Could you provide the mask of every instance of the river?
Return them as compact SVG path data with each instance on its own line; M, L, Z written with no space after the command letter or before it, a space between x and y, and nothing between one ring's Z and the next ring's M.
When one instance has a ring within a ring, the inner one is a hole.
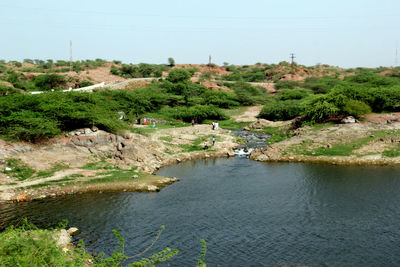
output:
M194 266L200 251L200 238L205 239L207 244L206 263L210 266L266 266L275 265L348 266L398 266L400 262L400 193L400 173L398 168L388 167L335 166L331 165L294 163L260 163L236 156L232 159L212 159L187 162L161 169L158 174L179 177L181 181L165 188L160 193L112 193L76 195L57 199L27 203L1 204L0 209L0 223L8 224L24 216L41 225L52 225L63 219L68 219L71 225L79 228L83 231L78 237L84 239L88 251L96 253L103 251L109 255L118 244L110 230L116 229L126 238L127 255L133 255L145 249L151 242L161 225L165 225L165 230L151 251L156 252L166 247L177 248L181 252L168 263L172 266Z

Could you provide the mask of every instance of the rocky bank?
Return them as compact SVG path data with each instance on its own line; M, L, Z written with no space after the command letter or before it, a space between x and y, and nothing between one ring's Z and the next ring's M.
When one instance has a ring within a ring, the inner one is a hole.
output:
M152 130L149 126L133 126L132 131L126 131L116 135L99 130L95 127L77 130L66 134L65 137L52 139L40 144L14 143L0 140L0 167L3 171L0 175L0 200L20 200L92 191L128 190L133 191L157 191L164 186L178 180L177 179L150 175L163 166L174 164L187 160L205 158L234 156L234 149L238 144L237 139L231 132L221 129L215 131L208 125L196 125L194 126ZM67 190L60 185L34 188L28 188L44 182L59 180L71 175L78 175L83 177L78 179L96 179L96 170L89 170L82 168L89 163L97 162L100 160L105 161L122 169L129 169L136 166L143 174L150 174L144 179L138 180L133 177L131 182L100 184L85 186L69 186ZM25 164L36 171L46 171L57 165L68 166L56 172L50 177L20 181L6 172L7 165L5 160L10 158L19 159ZM216 144L212 146L211 136L216 136Z

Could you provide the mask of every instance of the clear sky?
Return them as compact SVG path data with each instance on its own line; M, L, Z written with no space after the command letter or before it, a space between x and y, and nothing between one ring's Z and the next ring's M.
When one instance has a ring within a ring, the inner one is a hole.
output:
M400 0L240 0L150 0L144 1L130 0L34 0L0 0L0 59L12 60L35 59L69 59L69 41L73 40L73 60L102 58L109 60L117 59L127 63L167 63L167 57L173 57L177 63L207 63L210 53L214 63L221 64L226 61L233 64L276 63L284 60L289 61L289 53L295 53L298 64L313 65L319 63L345 67L367 67L390 66L395 65L396 47L398 48L398 66L400 62Z

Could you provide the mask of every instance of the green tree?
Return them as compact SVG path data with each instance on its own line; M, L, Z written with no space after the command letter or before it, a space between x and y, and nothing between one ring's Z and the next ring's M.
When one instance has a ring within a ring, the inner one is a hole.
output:
M175 60L171 57L169 57L168 60L169 66L171 67L175 66Z
M171 82L173 83L177 83L187 81L190 79L191 75L187 70L181 69L174 69L170 71L166 79Z

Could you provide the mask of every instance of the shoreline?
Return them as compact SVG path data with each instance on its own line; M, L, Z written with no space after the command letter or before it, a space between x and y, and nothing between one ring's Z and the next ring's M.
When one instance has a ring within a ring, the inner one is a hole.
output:
M250 157L250 159L255 161L264 162L301 163L329 164L332 165L357 166L387 166L400 167L400 159L380 158L367 158L351 156L316 156L318 157L300 155L294 156L284 156L277 158L272 159L256 154Z
M229 131L223 130L211 132L224 142L220 142L210 149L198 151L190 151L171 154L159 152L170 148L158 138L164 137L166 133L177 132L177 139L185 144L190 140L189 131L194 133L197 138L201 134L210 135L211 128L207 125L199 125L195 127L188 127L170 130L159 130L158 135L154 134L147 136L129 133L118 136L100 131L96 136L78 136L63 138L55 141L51 139L46 145L18 144L5 144L9 147L16 146L9 154L16 155L15 150L24 151L18 155L25 159L24 154L31 153L33 158L37 158L38 153L50 158L52 152L64 159L68 156L77 157L89 164L99 162L87 158L89 153L94 156L115 153L110 160L103 156L103 161L108 167L103 169L85 169L80 166L73 166L76 160L71 160L67 169L56 172L50 177L40 179L17 181L7 184L0 184L0 202L9 202L30 201L38 199L53 198L60 196L90 192L157 192L166 186L178 181L178 178L165 177L153 174L160 168L189 160L230 157L234 156L234 150L238 145L237 138L232 136ZM52 184L72 175L81 176L84 181L98 180L102 177L107 178L110 166L114 166L112 170L123 172L131 176L124 180L108 181L103 182L97 181L92 184L83 184L76 181L59 184ZM49 185L40 186L42 182ZM128 171L134 167L136 171ZM77 164L82 165L82 161Z

